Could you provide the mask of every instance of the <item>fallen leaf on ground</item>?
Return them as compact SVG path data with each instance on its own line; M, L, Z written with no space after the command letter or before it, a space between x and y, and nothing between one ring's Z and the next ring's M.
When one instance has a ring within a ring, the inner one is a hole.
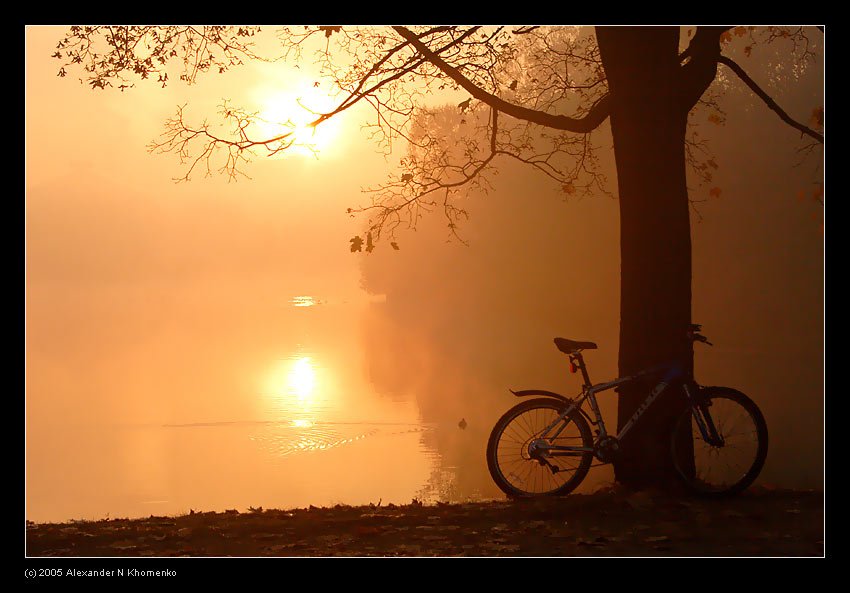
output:
M127 550L134 549L138 547L133 541L121 541L115 542L108 547L119 550Z

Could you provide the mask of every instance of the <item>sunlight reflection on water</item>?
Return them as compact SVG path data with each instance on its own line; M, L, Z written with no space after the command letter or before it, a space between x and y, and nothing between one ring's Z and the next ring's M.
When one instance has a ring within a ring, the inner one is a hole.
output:
M28 454L30 470L27 483L27 519L38 521L185 513L190 509L219 510L250 507L281 508L342 504L365 504L381 499L385 502L408 503L412 498L427 499L422 493L441 461L434 447L435 426L423 424L414 398L398 394L388 398L376 392L359 365L362 357L356 331L358 317L353 305L314 307L323 302L314 297L298 297L285 314L271 317L282 329L280 336L267 341L263 354L251 354L245 392L224 391L222 398L212 401L206 392L176 388L156 394L183 403L190 412L172 416L174 421L132 423L127 415L115 415L96 425L64 424L38 428L39 435L49 429L50 439L32 433ZM199 366L180 369L183 376L220 379L237 366L227 358L220 367ZM200 351L207 345L196 339L187 345ZM150 402L148 391L140 393L136 401ZM207 416L213 421L193 421Z

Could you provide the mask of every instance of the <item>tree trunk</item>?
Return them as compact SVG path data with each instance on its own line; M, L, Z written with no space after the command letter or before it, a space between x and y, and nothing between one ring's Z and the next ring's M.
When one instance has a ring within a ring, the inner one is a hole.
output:
M693 349L685 334L691 319L691 241L684 144L689 105L682 98L678 52L679 27L598 27L597 38L613 101L611 123L618 179L621 234L621 284L619 370L621 377L653 365L677 359L690 374L693 366ZM671 423L685 407L681 392L669 389L656 400L627 435L614 465L616 481L631 487L671 489L676 484L670 457L670 433ZM658 380L619 389L618 430L626 423Z

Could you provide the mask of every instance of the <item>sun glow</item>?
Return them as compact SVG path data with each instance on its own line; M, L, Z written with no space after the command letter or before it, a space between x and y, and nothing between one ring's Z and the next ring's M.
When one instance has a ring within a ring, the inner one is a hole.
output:
M328 153L338 140L341 124L339 117L331 118L315 126L310 125L322 114L332 110L335 106L334 101L311 84L301 83L290 90L282 91L257 90L260 108L251 126L252 136L264 140L287 134L287 138L268 146L273 151L291 143L291 146L269 155L273 157L284 157L288 155L317 156Z
M317 368L310 356L299 356L286 360L282 360L275 366L267 377L265 391L275 402L275 407L288 413L302 413L309 412L317 402Z
M315 371L309 357L302 357L294 363L288 375L288 386L292 393L296 395L300 401L310 400L315 388Z

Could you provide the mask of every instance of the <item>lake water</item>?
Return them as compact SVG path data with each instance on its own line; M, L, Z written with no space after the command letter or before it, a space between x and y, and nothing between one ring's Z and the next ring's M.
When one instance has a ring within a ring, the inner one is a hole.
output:
M37 348L39 330L31 328L28 365L27 482L27 520L39 521L146 516L254 507L285 508L339 504L400 503L435 498L434 476L451 480L451 467L443 463L435 445L441 425L423 423L413 395L377 393L369 382L358 336L359 313L370 303L328 302L299 294L277 308L273 318L235 313L229 323L242 329L238 333L218 317L214 330L205 327L179 337L169 331L138 328L128 334L147 337L142 346L114 338L115 348L81 353L70 347L53 360ZM249 353L243 347L245 333L255 338ZM45 413L50 395L57 414ZM108 346L109 333L93 337ZM92 311L93 316L109 316L108 311ZM127 379L116 386L115 376ZM285 332L268 331L272 325Z

